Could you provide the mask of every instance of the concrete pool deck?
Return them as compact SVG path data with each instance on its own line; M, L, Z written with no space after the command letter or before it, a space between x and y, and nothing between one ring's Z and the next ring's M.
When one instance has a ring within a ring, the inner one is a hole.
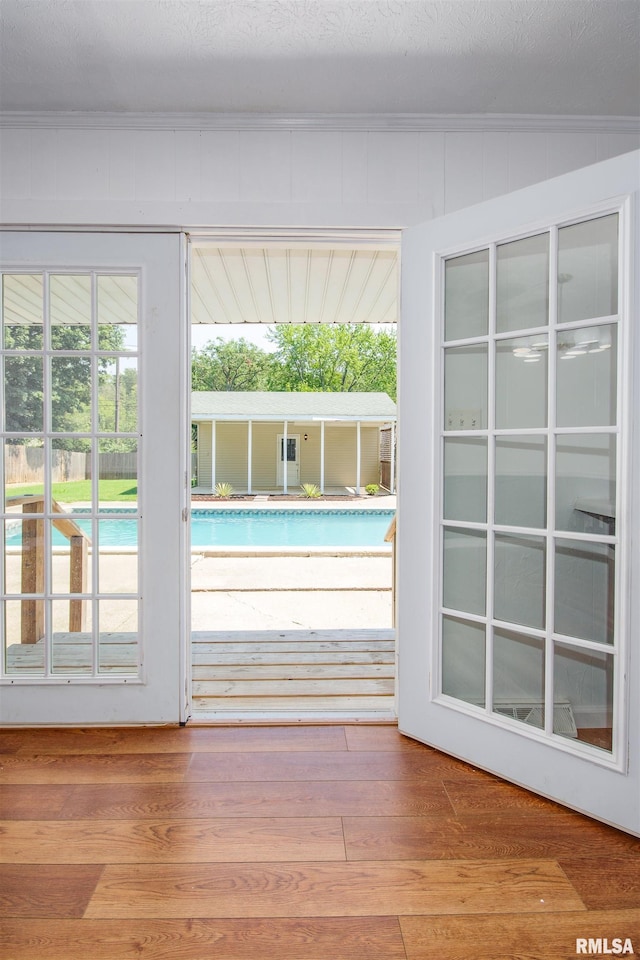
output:
M391 556L206 556L202 553L193 553L191 559L192 630L319 629L379 628L391 626ZM137 553L103 554L100 558L100 581L105 593L127 593L136 589ZM8 642L15 642L19 633L20 599L20 556L6 557L7 589L17 597L7 603ZM105 598L101 603L101 629L116 631L135 630L136 616L133 607L118 600L111 602ZM53 580L63 594L69 577L68 554L53 557ZM54 630L68 630L68 605L62 599L54 605Z
M328 495L323 499L306 498L295 495L284 497L280 495L264 495L256 494L236 499L224 499L213 496L203 499L199 497L191 499L191 510L204 509L222 509L261 510L265 509L320 510L367 510L371 509L382 510L396 510L396 495L381 494L374 496L352 496Z
M391 557L354 556L258 557L215 557L193 556L191 565L192 585L192 630L295 629L337 629L390 627L392 622Z

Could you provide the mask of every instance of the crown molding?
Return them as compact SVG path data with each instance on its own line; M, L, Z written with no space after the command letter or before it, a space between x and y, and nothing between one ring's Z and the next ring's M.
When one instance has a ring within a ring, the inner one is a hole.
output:
M286 115L249 113L166 113L56 112L0 111L0 128L45 129L115 129L173 131L296 131L341 132L534 132L539 133L578 132L640 134L640 117L622 116L578 116L495 114L307 114Z

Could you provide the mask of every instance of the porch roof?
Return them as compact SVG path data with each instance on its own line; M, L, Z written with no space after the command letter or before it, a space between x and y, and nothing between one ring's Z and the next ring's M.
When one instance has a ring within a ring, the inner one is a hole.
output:
M320 392L253 392L219 391L213 392L197 391L192 393L192 420L352 420L393 422L396 418L396 405L387 394L382 392L350 393Z

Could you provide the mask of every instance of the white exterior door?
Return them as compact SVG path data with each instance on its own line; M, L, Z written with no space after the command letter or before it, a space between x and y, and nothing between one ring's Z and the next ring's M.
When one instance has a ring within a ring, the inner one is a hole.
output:
M3 480L0 539L1 723L26 724L176 722L182 718L185 683L181 650L184 526L180 519L186 491L180 468L184 443L181 359L185 351L181 334L180 235L145 235L6 232L1 239L2 305L2 386L0 464Z
M280 434L277 439L277 482L278 486L284 486L285 465L285 445L286 447L286 465L287 487L297 487L299 484L300 468L299 459L299 446L300 436L288 434L287 436Z
M638 323L638 156L636 152L405 231L402 249L402 321L400 343L400 449L401 499L398 522L399 727L402 732L585 813L640 835L640 544L631 532L640 529L640 417L640 350Z

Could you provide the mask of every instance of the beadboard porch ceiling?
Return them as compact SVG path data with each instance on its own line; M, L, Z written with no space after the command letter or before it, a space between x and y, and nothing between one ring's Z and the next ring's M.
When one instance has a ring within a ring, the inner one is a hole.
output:
M194 246L191 265L192 295L191 311L193 323L344 323L357 322L378 324L397 322L399 306L399 280L397 251L370 247L333 247L329 245L271 244L267 246Z
M442 114L638 116L640 100L639 4L622 0L304 0L37 0L2 0L0 7L0 109L7 111L56 111L245 114Z

